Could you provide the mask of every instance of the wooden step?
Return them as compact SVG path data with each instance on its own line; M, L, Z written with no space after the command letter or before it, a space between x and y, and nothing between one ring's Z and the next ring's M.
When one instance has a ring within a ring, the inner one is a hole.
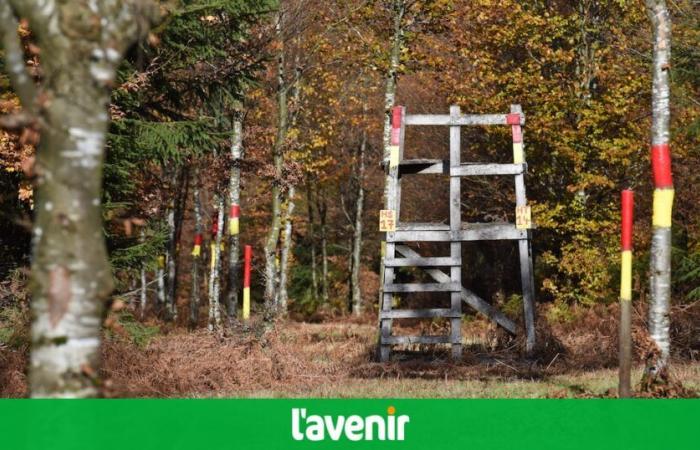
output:
M401 293L424 292L461 292L461 285L458 283L451 283L416 283L394 284L385 284L383 288L383 292L388 293Z
M527 169L527 165L523 163L519 164L489 164L469 163L467 164L462 164L458 167L452 167L450 170L450 175L454 177L457 176L481 176L504 175L516 175L524 173Z
M385 258L384 263L385 267L454 267L461 266L462 263L461 258L439 257L419 257L417 258Z
M385 319L421 318L437 318L441 317L444 318L461 317L461 312L455 312L447 308L434 308L430 309L397 310L385 311L380 311L380 318Z
M528 238L528 230L522 229L517 229L515 225L510 223L470 223L463 224L461 230L454 232L456 241L464 242L469 241L510 240L519 240ZM452 232L448 230L408 229L404 227L398 227L395 232L387 233L387 242L447 242L452 241Z
M391 345L402 344L433 344L450 343L451 341L450 336L442 335L436 336L397 336L381 337L381 344L387 344Z

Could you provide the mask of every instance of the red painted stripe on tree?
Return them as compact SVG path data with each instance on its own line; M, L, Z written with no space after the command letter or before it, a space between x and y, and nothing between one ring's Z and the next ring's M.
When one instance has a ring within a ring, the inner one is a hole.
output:
M218 223L219 222L216 221L212 222L211 233L214 238L218 232Z
M507 114L506 117L506 123L509 125L520 125L520 121L521 121L519 113L513 113L511 114Z
M244 267L243 288L249 288L251 279L250 273L251 269L252 248L249 244L244 247Z
M632 250L633 242L634 194L632 190L627 189L622 191L621 198L621 246L623 251L628 250Z
M652 166L655 188L668 188L673 186L671 167L671 161L670 148L668 144L658 144L652 146L651 153Z
M229 217L232 218L239 218L240 216L240 205L234 204L232 205L231 205Z
M203 239L203 238L202 234L198 233L197 233L194 238L194 245L202 245Z

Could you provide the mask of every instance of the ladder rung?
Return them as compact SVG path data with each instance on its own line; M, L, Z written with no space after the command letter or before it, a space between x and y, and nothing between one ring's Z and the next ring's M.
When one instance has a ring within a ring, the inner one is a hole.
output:
M434 308L432 309L397 310L385 311L380 311L380 317L383 319L392 319L415 318L435 318L442 317L444 318L461 317L461 312L453 311L447 308Z
M383 290L386 293L401 293L424 292L461 292L462 287L461 287L460 283L417 283L395 284L385 284Z
M397 225L396 229L400 231L449 231L450 229L449 224L441 223L434 223L412 222L407 223L405 222L401 222Z
M523 229L517 229L514 224L504 223L472 223L470 224L464 224L461 230L455 232L456 241L514 240L527 239L528 235L527 230ZM388 233L387 242L447 242L452 241L452 232L447 230L443 231L423 230L405 230L398 228L396 232Z
M383 344L431 344L450 343L451 341L450 336L442 335L437 336L396 336L382 337L381 342Z
M439 257L418 257L416 258L389 258L385 259L384 264L387 267L446 267L461 266L461 258Z
M502 175L515 175L524 173L526 170L526 164L523 163L519 164L463 164L458 167L452 167L450 170L450 176L479 176Z

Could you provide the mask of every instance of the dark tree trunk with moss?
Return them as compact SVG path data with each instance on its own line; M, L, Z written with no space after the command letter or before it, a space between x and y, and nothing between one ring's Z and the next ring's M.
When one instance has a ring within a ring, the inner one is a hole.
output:
M98 0L91 2L58 2L50 0L0 0L0 12L4 46L10 66L14 90L19 94L25 113L31 114L41 134L36 160L35 209L31 290L33 319L31 360L29 372L30 392L32 397L89 397L98 395L99 346L104 306L113 285L102 226L101 189L106 130L110 120L108 107L117 67L125 52L155 15L155 9L145 9L147 2ZM42 53L42 83L36 87L25 69L16 30L19 17L26 19Z

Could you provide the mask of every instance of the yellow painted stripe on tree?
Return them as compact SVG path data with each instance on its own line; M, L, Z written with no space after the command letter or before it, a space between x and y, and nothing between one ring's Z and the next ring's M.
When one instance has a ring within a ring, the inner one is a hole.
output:
M243 320L248 320L250 316L250 288L246 286L243 290L243 299L242 316Z
M653 199L653 227L672 227L672 212L674 196L674 189L655 189Z
M632 251L628 250L624 250L621 255L621 276L620 299L623 301L631 301L632 297Z
M191 255L194 257L200 257L201 255L201 245L194 245Z
M238 235L239 233L239 218L230 218L229 221L229 234L232 235Z
M523 144L521 143L513 143L513 163L516 164L520 164L524 163L524 157Z
M160 255L158 258L158 267L161 269L165 268L165 263L166 259L164 255Z
M212 269L215 267L216 253L215 251L216 249L216 245L213 241L210 246L210 250L211 258L210 266Z

